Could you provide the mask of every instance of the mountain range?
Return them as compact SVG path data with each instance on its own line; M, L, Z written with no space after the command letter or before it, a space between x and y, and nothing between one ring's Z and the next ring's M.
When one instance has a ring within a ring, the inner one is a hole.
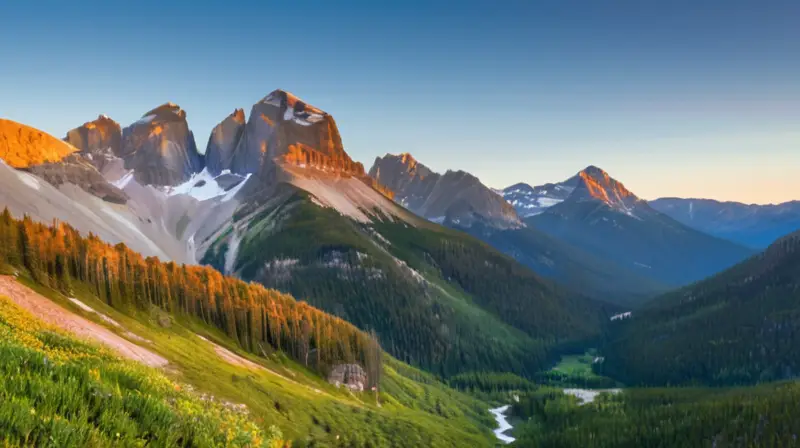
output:
M602 258L633 269L645 276L673 286L686 284L706 277L730 266L755 253L751 249L692 229L657 211L600 168L589 166L564 183L574 189L563 201L548 208L541 213L526 218L525 223L554 237L578 246Z
M209 264L224 273L290 293L366 329L375 329L391 353L401 359L446 375L491 364L522 374L533 373L562 347L599 335L604 315L720 271L752 255L755 250L696 230L656 210L599 167L590 166L562 182L533 187L518 183L498 193L466 171L436 173L408 154L378 156L369 171L348 156L333 116L287 92L278 89L252 105L249 116L237 108L213 129L204 153L198 150L184 110L170 102L143 113L142 118L125 127L103 115L68 132L63 141L16 122L2 121L1 203L17 216L27 215L42 222L61 220L113 244L123 242L144 255L190 264Z
M800 229L800 202L794 201L777 204L760 205L735 202L723 202L707 199L661 198L648 202L653 208L688 226L715 236L757 249L763 249L781 237Z
M556 279L589 296L617 303L631 304L675 286L695 281L740 261L753 253L750 249L694 230L656 211L600 168L591 165L563 182L534 187L518 183L503 190L502 195L482 184L478 178L459 171L449 171L443 175L434 172L408 154L388 155L376 159L369 173L395 192L395 199L410 210L431 220L476 236L541 274Z
M474 238L419 217L393 201L393 192L365 172L364 166L348 157L333 116L285 91L274 91L252 106L249 118L238 108L213 129L205 154L198 151L184 110L169 102L144 113L140 119L125 128L104 115L69 132L63 141L50 138L60 150L42 159L33 157L16 168L0 162L1 204L17 217L26 214L41 222L64 221L85 234L91 233L112 244L122 242L144 255L181 263L208 264L222 272L284 291L368 330L375 330L388 351L401 359L444 375L491 366L529 376L549 362L560 348L598 335L606 315L605 305L541 277ZM10 121L8 135L39 131ZM490 198L513 216L514 210L492 192ZM470 183L471 177L462 173L460 182ZM63 153L75 156L56 161ZM451 217L464 209L452 208Z

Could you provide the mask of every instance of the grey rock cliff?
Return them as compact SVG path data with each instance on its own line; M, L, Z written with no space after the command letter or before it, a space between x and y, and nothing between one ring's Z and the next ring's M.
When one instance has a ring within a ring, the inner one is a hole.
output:
M478 178L463 171L448 171L443 175L434 172L414 159L411 155L406 153L399 155L387 155L376 159L368 174L393 191L398 202L410 210L433 221L442 222L458 227L469 227L478 222L491 227L503 229L520 227L522 225L513 207L494 191L482 184Z
M237 109L213 129L210 135L205 156L206 167L211 174L218 175L225 170L231 170L235 151L245 131L245 117L243 109Z
M177 185L189 179L193 174L202 170L204 165L203 157L198 153L193 135L186 120L186 113L178 106L172 103L166 103L148 112L138 121L123 129L121 148L118 155L125 159L125 168L134 170L134 174L138 182L143 185L172 186Z

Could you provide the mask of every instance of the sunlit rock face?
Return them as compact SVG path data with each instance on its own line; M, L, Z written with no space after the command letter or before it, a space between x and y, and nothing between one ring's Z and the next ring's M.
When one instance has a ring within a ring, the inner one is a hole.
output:
M86 159L92 162L95 167L102 170L109 161L118 156L121 149L122 135L121 126L117 122L105 115L101 115L95 120L87 122L80 126L69 131L64 140L77 148Z
M204 166L203 157L198 153L193 135L186 120L186 113L178 106L172 103L166 103L144 114L140 120L123 129L121 148L118 155L124 159L126 169L133 170L137 181L142 185L173 186L186 181L195 173L201 171Z
M398 202L410 210L433 221L446 223L455 227L470 227L477 223L503 229L520 227L522 225L514 209L498 194L481 183L477 177L463 171L448 171L443 175L434 172L416 160L408 153L397 155L388 154L377 158L370 170L369 175L393 191Z
M599 168L594 166L590 166L578 173L579 180L571 196L577 200L597 200L602 202L614 209L627 212L643 201L632 193L620 182L610 177L606 172Z
M274 164L287 164L302 168L312 168L334 174L362 177L365 173L362 164L353 161L344 150L339 132L333 117L321 110L306 103L290 93L280 90L275 90L253 106L242 137L238 141L230 166L232 172L240 174L259 174L263 177L269 177Z

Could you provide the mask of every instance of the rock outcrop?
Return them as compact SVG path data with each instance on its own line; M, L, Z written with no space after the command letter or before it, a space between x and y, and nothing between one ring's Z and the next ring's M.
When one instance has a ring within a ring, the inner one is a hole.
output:
M367 385L367 375L364 369L359 364L341 364L335 366L331 371L328 377L329 382L337 387L344 386L353 391L364 391Z
M175 186L187 180L194 174L202 170L204 165L203 157L198 153L193 135L186 120L186 113L178 106L172 103L166 103L148 112L138 121L123 129L121 148L118 155L125 160L125 169L134 170L135 179L142 185Z
M245 117L243 109L237 109L213 129L210 135L205 156L206 167L211 174L218 175L225 170L230 170L232 166L235 151L245 131Z
M377 157L368 174L393 191L398 202L410 210L428 219L459 227L469 227L478 222L494 228L504 229L518 227L522 225L513 207L494 191L482 184L478 178L463 171L448 171L443 175L436 173L417 161L409 154L394 155L388 154L383 157Z
M108 202L119 204L123 204L127 202L128 197L123 191L108 182L86 158L74 153L69 155L60 161L31 166L26 170L43 179L55 187L68 183L76 185L85 191Z
M114 120L104 115L100 115L97 119L86 123L79 127L73 129L68 132L64 140L77 148L88 160L92 161L93 165L101 171L106 163L120 154L122 138L122 133L121 126Z
M10 120L0 119L0 158L13 168L24 168L49 162L56 162L76 151L75 147L54 137L42 131Z

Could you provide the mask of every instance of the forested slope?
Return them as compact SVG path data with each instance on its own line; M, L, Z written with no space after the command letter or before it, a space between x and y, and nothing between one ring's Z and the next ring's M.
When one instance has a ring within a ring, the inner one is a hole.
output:
M220 269L230 268L239 277L288 292L346 320L365 330L375 330L386 349L396 357L442 375L478 370L510 371L530 376L547 364L556 349L598 336L606 317L600 304L563 289L550 281L543 279L512 259L469 236L420 219L397 218L376 210L364 210L374 218L366 224L343 216L333 209L319 206L311 194L286 185L268 201L237 212L234 223L211 247L202 261ZM237 221L248 222L246 229L239 228ZM237 250L234 263L230 263L233 249Z
M797 446L800 433L800 385L793 383L726 389L698 388L658 389L631 389L615 395L601 395L593 403L578 405L575 397L567 396L556 390L543 390L523 396L519 403L514 404L512 413L524 422L513 431L517 440L512 446L538 448L561 447L629 447L634 448L669 447L784 447Z
M611 338L603 352L606 357L604 372L628 384L677 384L700 383L718 385L755 383L796 377L800 371L800 352L796 348L800 342L800 300L800 234L796 233L777 241L764 252L720 274L657 299L645 309L634 313L632 318L620 321L611 327Z

